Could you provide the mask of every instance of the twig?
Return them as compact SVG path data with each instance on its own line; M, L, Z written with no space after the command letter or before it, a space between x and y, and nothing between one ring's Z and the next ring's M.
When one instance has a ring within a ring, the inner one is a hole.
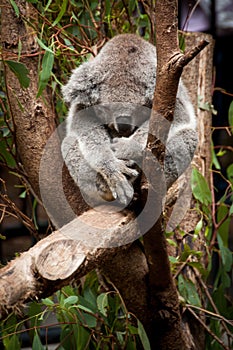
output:
M201 319L191 308L192 307L190 307L186 305L188 310L189 310L189 311L198 321L209 334L224 348L222 349L229 350L231 349L225 345L222 340L217 337L206 325Z
M232 337L232 333L231 332L226 325L224 321L221 317L217 307L212 298L209 292L207 287L201 277L196 273L195 269L193 269L194 273L195 273L196 277L204 290L207 297L210 303L216 314L217 315L219 315L219 317L222 323L222 325L226 332L228 336Z

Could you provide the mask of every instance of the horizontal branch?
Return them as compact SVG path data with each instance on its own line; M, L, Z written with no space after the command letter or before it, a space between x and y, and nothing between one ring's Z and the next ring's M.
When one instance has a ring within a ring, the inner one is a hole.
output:
M29 250L10 262L9 264L0 270L0 298L1 302L0 307L0 318L2 318L8 313L12 311L19 311L22 307L24 303L32 299L48 296L70 282L71 280L80 278L97 266L103 265L109 256L116 253L120 249L126 249L129 243L135 240L134 234L138 231L136 220L133 220L133 215L131 211L119 212L115 212L107 207L102 207L100 211L92 209L86 212L39 242Z

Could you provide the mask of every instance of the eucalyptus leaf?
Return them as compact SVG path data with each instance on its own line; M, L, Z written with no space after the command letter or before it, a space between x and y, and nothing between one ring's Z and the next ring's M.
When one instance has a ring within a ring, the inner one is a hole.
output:
M108 297L107 293L104 293L100 294L97 298L97 302L98 310L105 316L107 316L107 310L109 305L108 304Z
M18 337L15 333L10 339L7 347L7 350L20 350L21 348L20 342Z
M222 261L224 268L225 271L227 272L231 271L232 267L233 260L232 257L233 256L231 251L230 251L228 247L224 246L224 243L220 235L218 235L217 238L219 247L221 254Z
M178 288L181 295L185 300L187 302L192 305L196 306L201 307L201 302L195 286L191 281L186 279L181 275L179 275L178 280Z
M37 94L37 98L40 96L47 85L52 72L53 65L54 61L54 54L50 51L46 51L43 57L42 64L42 69L39 75L39 85Z
M229 108L228 115L228 120L230 127L231 125L231 131L233 135L233 101L232 101Z
M226 172L227 170L227 176L230 182L233 184L233 164L231 164L227 167Z
M5 62L13 73L15 74L19 81L22 88L28 88L30 83L30 79L28 76L29 72L27 68L23 63L10 60L6 60Z
M64 302L64 306L77 304L78 302L78 296L74 295L72 295L70 296L65 299L64 298L63 304Z
M144 328L142 324L139 320L137 320L138 332L139 337L143 346L144 350L151 350L150 343Z
M54 26L59 23L61 19L65 13L67 8L68 0L65 0L60 3L62 4L61 9L56 19L53 23L52 25Z
M49 47L47 47L37 36L37 41L41 48L42 48L46 51L48 51L53 54L52 48L51 50Z
M195 168L193 168L191 179L191 184L192 192L195 198L199 201L206 206L210 205L212 201L211 190L210 192L209 186L206 180L200 172Z
M54 303L51 299L47 298L43 299L42 298L42 303L47 306L53 306L54 304Z
M14 10L17 17L19 17L20 14L19 9L17 5L14 0L10 0L10 2Z
M32 350L45 350L45 348L42 344L39 336L38 333L36 333L33 339L32 348Z

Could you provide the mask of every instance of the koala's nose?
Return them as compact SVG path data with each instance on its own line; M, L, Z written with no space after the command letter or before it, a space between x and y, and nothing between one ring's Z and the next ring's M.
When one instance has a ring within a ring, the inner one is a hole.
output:
M122 136L128 137L129 136L132 134L135 128L136 127L132 124L132 120L131 116L127 116L122 115L124 116L119 116L116 120L116 126L118 133Z

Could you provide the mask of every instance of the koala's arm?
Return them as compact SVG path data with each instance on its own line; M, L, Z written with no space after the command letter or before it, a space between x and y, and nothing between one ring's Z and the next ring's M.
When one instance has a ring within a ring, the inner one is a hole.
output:
M147 120L130 136L128 137L114 138L111 147L114 152L115 155L118 159L131 160L135 162L140 166L141 164L143 153L144 148L145 149L146 145L149 125L149 121Z
M167 187L168 189L187 168L191 162L197 145L198 140L196 128L196 117L193 108L186 90L182 83L180 83L175 109L173 123L171 124L166 144L166 150L164 164L164 170ZM142 164L143 149L145 149L146 145L149 127L149 121L145 121L135 132L135 133L128 138L117 138L113 140L112 148L114 151L117 158L122 159L134 160L140 167ZM162 118L160 122L164 122Z
M181 81L179 86L174 115L174 120L172 124L169 132L166 146L165 161L164 165L166 182L168 188L172 185L177 178L187 169L191 162L193 158L198 142L198 138L195 113L187 92Z
M68 126L67 135L63 143L63 149L68 148L64 145L67 144L69 137L75 139L78 144L78 148L82 157L89 167L101 175L106 182L114 198L119 200L122 203L126 203L128 199L133 196L133 189L126 176L133 177L138 175L137 171L129 168L123 160L117 159L110 147L110 138L108 132L95 115L93 107L89 109L78 111L76 115L69 114L68 119ZM77 183L81 183L82 177L87 177L86 167L79 166L79 179L73 179ZM80 155L73 153L69 158L73 165L77 157L77 168L80 162L79 160ZM82 189L85 193L85 188ZM69 170L69 164L67 164L68 168Z

